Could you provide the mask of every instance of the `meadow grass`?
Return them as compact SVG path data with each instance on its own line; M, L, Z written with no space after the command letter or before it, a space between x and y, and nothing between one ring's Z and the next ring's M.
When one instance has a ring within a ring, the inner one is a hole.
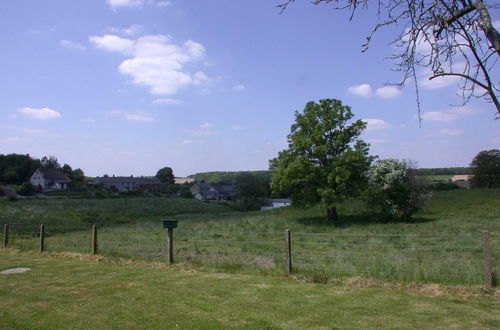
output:
M55 214L81 214L88 206L101 219L107 219L99 230L99 253L109 256L164 261L166 256L166 234L160 223L161 216L167 215L179 221L179 226L175 231L175 254L177 262L190 263L204 269L244 272L278 273L282 271L284 250L283 231L288 228L292 231L293 264L295 273L326 281L332 278L355 276L371 277L390 281L478 285L483 282L481 230L491 231L491 248L494 260L494 276L498 277L500 272L500 224L500 190L456 190L435 193L430 205L408 222L373 220L364 204L358 201L348 201L339 208L341 220L333 225L325 220L325 210L319 206L304 210L288 208L264 212L236 212L222 205L181 199L169 200L154 199L86 200L84 205L74 204L77 210L65 209L61 205L71 208L71 200L26 201L8 204L20 223L31 209L37 210L39 216L49 221L56 215L50 213L52 203L56 203ZM46 242L49 251L71 251L85 253L90 252L90 230L87 218L73 218L73 225L60 225L60 219L53 223L46 222L48 235ZM11 246L23 250L36 250L38 241L31 228L25 233L21 224L17 226L18 234L12 236ZM27 215L28 228L36 220Z
M410 329L436 329L465 328L498 329L500 325L499 302L498 297L475 290L434 286L412 287L400 289L381 286L358 287L341 283L329 285L305 282L283 277L217 273L210 273L176 267L164 267L158 264L130 264L69 259L51 256L0 251L0 270L15 267L28 267L33 270L23 274L0 275L0 329L7 329L175 329L212 329L235 328L264 329L366 329L371 328Z

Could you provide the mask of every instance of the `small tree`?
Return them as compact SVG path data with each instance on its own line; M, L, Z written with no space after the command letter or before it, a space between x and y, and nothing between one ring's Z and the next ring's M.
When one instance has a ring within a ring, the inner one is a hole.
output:
M241 209L244 210L259 209L260 205L261 205L260 200L262 198L267 197L268 191L268 183L260 181L258 177L248 172L243 172L238 174L235 178L236 192L236 198Z
M322 99L319 103L309 102L302 113L295 112L295 122L291 127L291 132L288 136L288 149L280 152L277 158L270 160L270 168L273 172L271 187L274 193L284 192L291 192L292 204L306 206L321 202L327 209L327 216L329 221L336 221L338 217L336 207L338 203L345 199L356 196L360 191L364 178L363 173L369 168L372 158L368 156L368 144L358 139L361 133L366 127L366 123L360 120L352 121L353 115L350 107L342 105L341 100L331 99Z
M384 216L394 218L398 218L406 221L417 211L421 209L426 203L430 196L421 184L419 184L411 168L406 161L394 159L384 159L379 161L367 172L369 187L365 194L369 204L375 213L380 213Z
M500 151L497 149L493 149L491 150L485 150L480 152L475 156L470 165L472 169L474 176L471 181L472 187L477 188L500 188Z
M173 171L170 167L166 167L159 169L156 175L157 178L163 183L171 184L175 183L175 181Z

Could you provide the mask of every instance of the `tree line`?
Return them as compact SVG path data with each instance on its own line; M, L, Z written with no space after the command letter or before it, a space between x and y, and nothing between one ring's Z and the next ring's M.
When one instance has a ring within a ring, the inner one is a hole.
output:
M73 183L73 186L83 185L85 182L85 178L83 170L79 168L74 169L68 164L61 165L55 156L45 156L40 159L33 157L28 154L19 154L13 153L11 154L0 154L0 183L14 185L20 185L26 182L29 182L32 174L39 168L53 168L60 169L65 174L69 176Z

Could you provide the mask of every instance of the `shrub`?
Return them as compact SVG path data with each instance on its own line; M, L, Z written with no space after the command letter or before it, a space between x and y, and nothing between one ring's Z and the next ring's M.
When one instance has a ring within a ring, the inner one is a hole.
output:
M426 190L423 184L419 183L410 166L404 160L390 159L385 159L377 162L368 172L368 178L369 186L366 192L366 198L374 213L378 213L386 217L397 218L407 221L414 213L422 208L430 198L430 194Z
M36 191L36 189L34 185L29 182L24 182L18 190L17 193L23 196L31 196L35 195Z
M0 187L0 196L5 196L5 193L2 187Z
M435 191L445 191L449 190L460 189L460 188L456 183L450 182L437 182L439 183L435 183L428 186L429 189Z

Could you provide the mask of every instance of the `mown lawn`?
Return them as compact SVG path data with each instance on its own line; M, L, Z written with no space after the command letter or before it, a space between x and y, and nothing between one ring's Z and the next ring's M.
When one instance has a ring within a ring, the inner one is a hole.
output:
M0 270L13 267L30 267L33 271L14 275L0 275L0 329L57 329L61 328L84 329L211 329L234 328L265 329L324 329L328 328L357 329L381 328L408 329L422 328L428 329L471 328L496 329L500 327L500 307L498 297L469 289L459 288L454 289L438 287L396 289L384 287L359 288L343 284L331 285L308 283L280 277L233 274L208 273L186 269L166 268L162 269L151 264L143 265L78 260L42 255L21 254L13 252L0 251Z

